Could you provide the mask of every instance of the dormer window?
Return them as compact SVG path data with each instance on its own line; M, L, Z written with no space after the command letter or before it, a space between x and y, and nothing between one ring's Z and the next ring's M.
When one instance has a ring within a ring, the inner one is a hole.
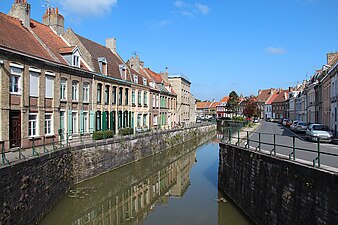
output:
M98 58L99 66L101 74L106 75L108 74L108 66L106 58L102 57L100 57Z
M145 78L143 78L143 85L145 85L146 87L147 83L147 79Z
M138 76L136 75L134 75L134 83L137 84L138 84Z
M80 53L78 47L74 46L71 46L67 47L63 47L59 49L59 52L67 63L72 66L80 68Z

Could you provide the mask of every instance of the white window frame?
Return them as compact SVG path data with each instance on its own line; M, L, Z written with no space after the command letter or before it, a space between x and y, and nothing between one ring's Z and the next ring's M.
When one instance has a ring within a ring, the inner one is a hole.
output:
M78 101L79 97L79 82L75 80L73 80L72 83L72 101Z
M60 83L60 100L67 100L67 79L63 78L61 78Z
M38 113L29 113L28 118L28 136L31 137L38 137L39 131L39 126ZM33 128L31 124L32 123L34 123L35 121L35 133L33 132ZM31 120L29 117L31 116L35 116L35 120Z
M54 96L54 79L56 78L48 73L46 73L45 78L45 98L53 98ZM48 85L47 87L48 80L51 80L52 83L50 88L52 89L50 91L48 87Z
M39 80L41 71L31 68L30 67L29 78L30 76L29 84L30 88L29 86L29 96L34 97L39 97ZM34 88L34 85L33 87L32 77L37 77L37 83Z
M80 55L78 51L75 51L72 55L72 66L80 68Z
M87 111L83 111L83 133L89 133L89 112Z
M10 94L22 95L21 94L22 87L22 83L21 79L23 74L23 69L24 67L22 65L14 63L10 63L10 70L11 74L10 79ZM12 87L14 78L18 78L17 81L17 87L18 91L11 91L14 90L14 87ZM13 68L22 70L20 71L22 72L16 72L11 69Z
M46 113L45 116L45 134L46 136L51 135L55 134L54 133L53 118L53 113ZM48 117L50 116L50 117L48 120L47 117ZM48 122L51 124L46 123Z
M90 83L86 82L84 82L83 85L83 101L84 103L88 103L89 101L89 95L90 87Z
M134 83L137 84L138 84L138 76L136 75L134 75L133 79L134 77Z
M79 130L78 123L78 112L76 111L72 111L72 132L73 134L77 134ZM76 120L73 119L77 118L76 119Z
M143 78L143 85L147 86L147 79L145 78Z

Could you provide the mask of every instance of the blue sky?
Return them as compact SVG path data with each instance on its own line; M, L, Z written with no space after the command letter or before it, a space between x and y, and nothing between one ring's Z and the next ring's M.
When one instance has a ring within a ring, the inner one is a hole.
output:
M104 45L106 37L117 37L117 49L120 55L126 60L132 56L132 52L136 51L146 66L158 72L164 71L167 66L170 74L182 73L192 81L191 91L197 99L219 100L233 90L244 95L256 94L258 90L271 87L280 88L286 88L311 76L316 68L320 68L326 61L326 52L338 51L338 31L337 27L338 15L338 0L190 0L183 1L173 0L89 0L51 0L51 5L59 8L61 13L65 16L65 25L81 35ZM32 9L32 18L41 21L44 8L45 0L28 0ZM7 14L14 0L1 0L0 11Z

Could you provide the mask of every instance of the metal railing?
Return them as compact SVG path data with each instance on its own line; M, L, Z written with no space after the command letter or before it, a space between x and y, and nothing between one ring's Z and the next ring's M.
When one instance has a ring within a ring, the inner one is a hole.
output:
M224 129L221 141L224 143L234 145L259 152L263 152L273 156L279 157L286 158L293 161L300 160L309 161L313 167L318 167L319 169L322 165L322 157L325 156L334 157L338 157L337 153L322 151L322 140L318 137L315 143L306 145L312 145L308 148L300 145L297 141L299 138L295 136L288 136L276 134L255 132L245 131L246 132L241 131L241 127L228 127ZM307 159L304 158L305 154L301 155L304 157L297 157L299 153L309 153L314 155L307 155ZM282 139L284 139L283 142L287 141L291 144L282 144L277 142ZM303 144L309 142L304 142ZM338 160L337 165L338 167Z
M55 135L44 136L34 137L27 137L18 139L4 140L0 141L1 154L0 166L9 165L14 162L20 160L24 160L29 158L36 157L63 149L69 147L73 147L92 144L106 143L110 140L119 141L141 137L148 135L158 134L164 132L172 132L186 129L190 129L205 126L213 124L211 123L196 123L188 126L182 126L169 128L163 129L165 128L150 129L146 132L138 133L137 132L132 134L123 136L116 134L112 137L108 137L103 131L102 138L103 139L97 140L93 137L93 130L89 131L86 133L82 132L76 133L62 133ZM16 142L17 146L14 145Z

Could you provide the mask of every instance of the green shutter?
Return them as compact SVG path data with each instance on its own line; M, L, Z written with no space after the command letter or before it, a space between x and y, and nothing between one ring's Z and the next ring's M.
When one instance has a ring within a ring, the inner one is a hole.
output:
M71 135L73 131L72 130L72 110L68 110L68 134Z
M80 110L79 112L80 126L80 134L83 134L84 133L83 128L84 130L84 123L83 110Z
M90 127L89 127L91 134L94 130L94 127L95 115L94 111L90 111L90 119L89 117L90 121Z
M107 130L107 123L106 122L107 118L106 111L103 111L102 114L102 130Z

